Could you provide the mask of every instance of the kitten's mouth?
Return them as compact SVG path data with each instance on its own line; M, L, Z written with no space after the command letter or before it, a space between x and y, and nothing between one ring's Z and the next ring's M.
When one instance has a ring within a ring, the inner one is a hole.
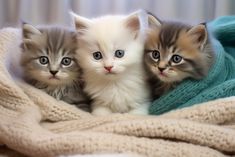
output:
M113 72L107 72L104 74L109 75L115 75L117 73Z
M162 77L168 77L167 74L163 73L165 72L161 72L158 74Z
M50 76L49 79L50 80L60 80L58 77L54 76Z

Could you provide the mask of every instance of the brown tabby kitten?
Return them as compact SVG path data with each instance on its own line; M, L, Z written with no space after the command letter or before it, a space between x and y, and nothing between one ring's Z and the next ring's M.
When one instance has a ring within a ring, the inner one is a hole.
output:
M175 87L178 83L187 78L200 79L206 76L214 60L214 56L208 36L207 30L205 25L201 24L192 27L183 23L177 22L162 22L150 14L148 18L149 22L149 28L147 32L147 38L145 46L145 55L144 59L145 65L151 76L149 80L152 85L154 82L154 87L153 92L154 98L157 98L171 89Z
M23 41L21 45L22 50L21 61L21 65L23 68L23 76L26 81L31 84L38 88L43 90L52 96L59 100L63 100L71 104L75 104L79 107L83 107L87 108L87 99L86 95L82 91L82 83L81 76L82 72L79 66L77 61L74 56L77 49L77 36L76 32L67 28L54 26L42 27L37 28L29 24L25 23L23 26L22 34L23 36Z

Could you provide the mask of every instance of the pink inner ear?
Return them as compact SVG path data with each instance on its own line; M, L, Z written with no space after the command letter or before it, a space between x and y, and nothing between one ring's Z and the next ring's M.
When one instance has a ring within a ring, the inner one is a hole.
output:
M140 24L138 18L137 20L135 19L130 19L132 20L128 20L127 27L131 28L133 31L136 31L140 29Z
M140 23L139 19L137 15L131 15L133 16L128 17L126 22L126 26L129 28L133 31L138 31L140 28Z
M138 35L138 33L140 29L140 22L137 15L135 16L133 15L127 19L126 24L126 26L129 30L130 28L130 31L134 33L133 36L134 34L134 39L136 39Z
M201 44L204 44L207 39L207 33L206 29L204 25L200 25L193 27L190 31L189 29L189 34L192 36L195 41Z

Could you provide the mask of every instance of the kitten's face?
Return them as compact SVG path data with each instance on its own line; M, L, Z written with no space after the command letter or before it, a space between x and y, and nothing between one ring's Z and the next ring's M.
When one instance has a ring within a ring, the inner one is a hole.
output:
M57 86L58 85L64 85L69 84L78 79L80 72L79 68L74 57L74 54L76 50L76 38L75 32L68 30L60 28L51 28L37 29L32 26L28 24L23 24L23 41L22 46L23 50L22 54L21 63L24 69L24 73L26 78L36 80L44 84Z
M109 78L115 78L125 73L137 64L141 63L143 52L143 44L137 36L139 29L139 23L138 16L134 15L128 17L110 16L104 17L90 21L82 21L78 17L76 20L76 25L77 29L80 34L79 47L80 47L78 56L81 61L80 62L84 69L84 71L96 74L96 76L100 77Z
M192 28L188 26L177 23L168 23L170 24L165 24L149 29L148 36L145 47L145 62L149 70L163 82L177 82L181 81L186 78L191 77L197 79L199 79L206 75L209 68L207 64L208 60L207 54L204 54L202 50L205 43L207 37L205 29L203 25L197 26Z

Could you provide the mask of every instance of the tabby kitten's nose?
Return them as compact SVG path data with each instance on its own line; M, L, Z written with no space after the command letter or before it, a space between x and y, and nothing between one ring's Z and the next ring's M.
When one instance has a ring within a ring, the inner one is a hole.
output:
M114 66L108 66L106 67L107 66L104 67L109 73L113 67Z
M58 73L58 71L51 71L49 72L53 75L57 75L55 74Z
M167 68L158 67L159 71L162 72Z

